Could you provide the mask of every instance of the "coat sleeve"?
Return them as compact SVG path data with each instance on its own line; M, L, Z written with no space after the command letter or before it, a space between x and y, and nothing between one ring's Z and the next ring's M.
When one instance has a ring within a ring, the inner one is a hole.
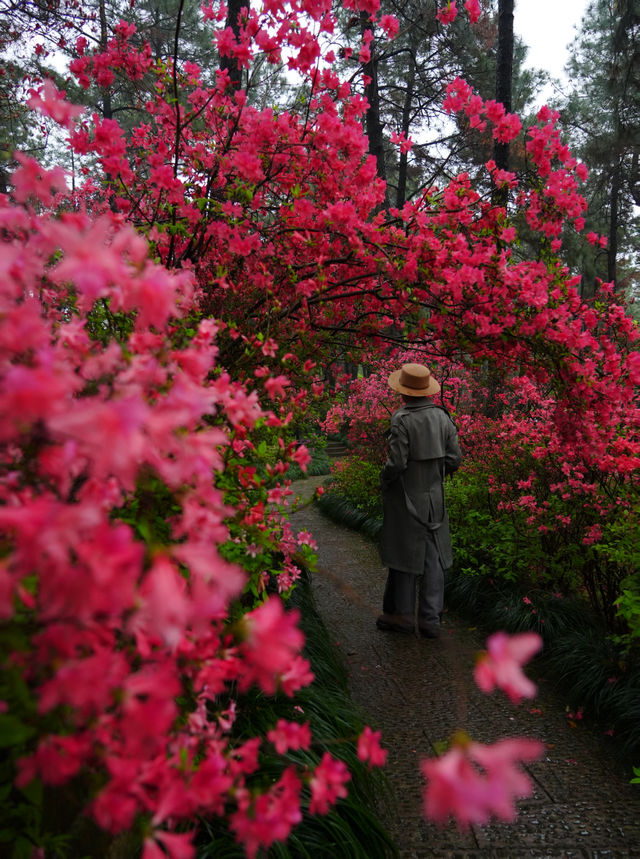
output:
M449 423L445 446L445 474L449 474L455 472L461 464L462 454L459 445L457 432L455 426L451 420Z
M381 472L381 486L383 490L396 481L401 474L406 470L409 454L409 436L406 428L401 421L392 418L388 439L389 443L389 453L388 458Z

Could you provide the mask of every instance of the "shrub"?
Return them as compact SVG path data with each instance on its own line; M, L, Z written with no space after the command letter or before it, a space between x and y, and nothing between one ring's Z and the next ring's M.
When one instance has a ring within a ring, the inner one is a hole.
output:
M382 503L379 484L380 467L376 464L358 457L352 456L334 464L331 473L331 488L347 501L357 510L371 516L382 515Z
M499 516L495 508L496 504L490 493L485 477L463 466L446 485L446 495L451 527L451 535L456 567L463 575L496 577L508 581L526 581L533 570L542 569L541 549L536 540L532 541L530 531L523 519L519 521L513 516Z

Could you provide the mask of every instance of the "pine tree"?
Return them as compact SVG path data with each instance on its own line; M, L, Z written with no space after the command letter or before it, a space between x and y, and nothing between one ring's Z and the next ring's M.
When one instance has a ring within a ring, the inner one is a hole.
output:
M465 15L461 14L450 25L443 27L436 18L439 5L431 0L383 0L382 14L392 14L398 19L400 27L397 37L387 44L375 39L371 47L372 58L363 72L372 80L365 91L370 107L367 129L371 143L370 151L377 157L379 175L388 182L387 203L400 207L422 189L464 170L480 165L493 156L493 141L483 139L463 126L455 126L442 110L445 83L459 74L484 98L503 98L505 88L497 89L498 17L496 3L486 2L481 20L471 28ZM504 68L502 81L508 80L512 109L520 112L527 108L542 80L541 74L523 69L526 47L511 33L510 68ZM397 150L389 141L393 131L414 139L411 153Z
M586 192L590 206L587 229L607 236L607 247L594 262L583 256L579 261L584 274L585 288L589 291L596 289L596 278L611 282L621 291L637 280L640 263L640 223L637 212L640 200L640 2L636 0L592 0L573 45L568 68L572 88L564 109L564 120L571 133L573 146L591 170Z

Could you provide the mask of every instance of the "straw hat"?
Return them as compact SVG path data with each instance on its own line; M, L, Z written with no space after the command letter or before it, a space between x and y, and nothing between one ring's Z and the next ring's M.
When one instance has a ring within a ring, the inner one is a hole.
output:
M392 389L405 395L415 397L432 396L440 391L440 384L435 380L426 366L419 364L409 363L403 365L400 369L391 373L388 379L388 384Z

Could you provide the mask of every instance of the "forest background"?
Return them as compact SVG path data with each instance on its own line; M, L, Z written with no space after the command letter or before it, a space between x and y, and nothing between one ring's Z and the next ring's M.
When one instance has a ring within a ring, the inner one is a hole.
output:
M333 8L329 2L199 4L184 2L13 3L5 0L0 88L2 227L2 543L3 742L11 818L3 832L27 856L35 846L64 855L71 836L51 809L66 804L75 826L84 807L107 834L130 833L148 856L190 856L205 830L219 851L221 831L209 828L216 817L249 855L286 839L305 818L326 815L346 793L347 765L300 719L298 699L313 679L295 612L283 610L313 559L311 534L294 535L288 522L289 477L321 455L326 431L344 436L352 451L333 479L344 496L374 509L390 401L385 376L404 359L426 361L443 384L442 399L459 426L467 461L450 492L457 533L458 574L468 583L517 584L532 628L547 637L557 602L589 610L609 651L605 663L592 659L603 713L614 698L629 716L614 728L634 749L640 607L638 580L638 336L632 301L638 288L640 16L634 1L591 3L571 52L569 95L530 114L545 75L523 67L525 48L513 35L513 4L350 1ZM383 762L379 739L368 728L351 739L350 766ZM264 695L284 700L286 719L266 725ZM512 814L512 798L500 793L502 815Z

